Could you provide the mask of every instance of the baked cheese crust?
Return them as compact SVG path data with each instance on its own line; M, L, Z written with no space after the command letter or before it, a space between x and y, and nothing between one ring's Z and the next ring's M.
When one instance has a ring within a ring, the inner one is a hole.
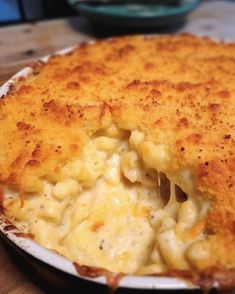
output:
M129 143L142 159L144 166L164 173L189 196L196 197L207 207L202 217L197 212L198 222L180 238L185 239L203 233L203 237L199 237L196 252L187 253L186 261L191 259L189 268L203 269L218 266L229 270L235 268L235 255L231 253L235 246L235 117L235 44L227 44L189 35L149 37L137 36L98 41L93 44L83 44L64 56L56 55L51 57L47 63L39 62L32 65L33 73L26 78L21 78L0 101L0 180L3 193L7 194L9 189L20 197L22 209L27 197L43 191L45 182L55 185L68 179L68 173L64 167L69 161L84 158L84 149L90 141L103 136L115 138L113 127L123 131L119 135L120 143L127 136L144 136L144 140ZM188 266L175 266L162 251L166 271L170 268L187 269ZM7 214L17 221L9 201L4 205ZM153 238L151 229L147 228L148 234ZM160 238L157 245L161 247L161 242ZM154 245L150 241L148 248Z

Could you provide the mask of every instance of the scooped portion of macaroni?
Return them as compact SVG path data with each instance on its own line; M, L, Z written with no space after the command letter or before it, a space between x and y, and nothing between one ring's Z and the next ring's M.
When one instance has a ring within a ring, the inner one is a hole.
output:
M112 271L143 275L156 274L183 278L203 288L209 288L216 284L226 290L235 287L235 254L231 254L235 247L235 57L235 43L216 42L206 38L185 34L181 35L143 36L125 36L83 44L64 54L55 54L47 60L33 63L28 70L27 75L7 84L8 92L0 98L0 204L4 218L10 219L22 231L34 234L36 242L65 256L78 264L77 271L81 265L102 268Z
M13 221L21 231L34 233L36 241L45 247L56 251L71 260L83 265L105 268L111 271L132 274L143 274L160 273L170 269L187 269L204 267L209 261L210 257L207 241L207 235L204 229L204 218L210 205L195 188L190 170L185 169L176 174L172 171L169 151L164 144L157 145L147 140L142 132L136 130L132 132L118 129L114 124L93 136L83 149L81 156L66 162L62 165L63 180L55 182L46 178L43 182L43 188L41 192L28 193L24 196L23 203L17 192L10 189L6 191L4 205Z

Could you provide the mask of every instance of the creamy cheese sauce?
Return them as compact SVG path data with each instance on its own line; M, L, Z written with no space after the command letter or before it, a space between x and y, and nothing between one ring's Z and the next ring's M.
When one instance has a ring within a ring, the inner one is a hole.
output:
M13 221L22 231L33 233L37 242L50 249L55 250L69 259L85 265L105 268L114 272L145 274L161 272L169 268L186 269L193 266L200 267L200 257L205 264L205 259L210 258L203 243L207 237L203 231L203 219L209 206L194 189L190 171L186 170L182 171L176 175L170 171L168 175L169 179L165 176L164 181L169 184L169 200L162 193L160 172L166 173L171 159L164 145L158 146L144 140L144 135L137 131L132 132L131 136L123 139L111 134L110 130L103 136L98 136L91 140L85 148L82 157L67 163L62 167L65 176L62 181L54 183L44 179L42 192L27 194L22 203L16 192L11 190L5 191L5 206L12 217ZM175 184L181 186L187 194L187 199L181 202L177 200Z

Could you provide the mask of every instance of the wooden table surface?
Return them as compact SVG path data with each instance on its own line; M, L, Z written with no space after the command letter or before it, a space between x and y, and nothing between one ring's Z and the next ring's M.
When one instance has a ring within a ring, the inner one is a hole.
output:
M74 18L53 20L35 23L9 26L0 28L0 85L20 69L32 61L44 55L50 54L60 49L88 40L96 38L117 35L125 33L132 33L134 32L121 31L98 27L94 28L85 20L81 17L72 17ZM235 3L228 1L205 1L197 10L190 15L187 22L181 25L164 29L164 31L152 31L149 33L165 33L184 32L184 31L226 39L235 39ZM13 261L0 240L0 258L1 262L0 273L0 294L40 294L45 293L39 286L32 281L30 275L21 272L20 265L16 258Z

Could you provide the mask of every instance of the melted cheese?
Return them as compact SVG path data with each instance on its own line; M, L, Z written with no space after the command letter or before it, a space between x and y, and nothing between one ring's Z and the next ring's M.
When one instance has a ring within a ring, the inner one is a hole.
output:
M6 198L3 204L9 217L24 231L34 233L38 242L49 248L55 249L69 258L79 260L86 264L103 266L115 270L126 269L125 272L149 273L165 271L174 268L210 268L219 264L226 271L235 266L235 255L231 255L235 242L234 232L235 214L235 147L234 91L235 45L187 35L175 36L149 37L133 36L99 41L92 45L83 45L64 56L52 56L47 63L32 64L32 73L25 79L21 78L11 88L9 92L0 102L0 182ZM121 247L128 246L127 252L137 261L134 266L124 257L112 262L111 255L102 251L96 260L97 241L92 249L88 235L94 236L106 233L110 247L117 257ZM123 241L118 242L118 236L108 232L109 219L114 229L121 232L120 236L130 235L130 240L136 240L139 232L146 231L147 237L138 239L138 245L135 250ZM81 247L89 248L89 252L68 249L76 230L82 231ZM125 192L113 194L113 199L121 198L120 210L116 209L107 191L115 187ZM174 188L178 186L188 195L184 202L178 200ZM93 205L102 194L92 191L102 187L105 197L97 207ZM129 225L125 224L124 210L133 219ZM131 234L133 226L140 229ZM94 233L89 227L100 228ZM142 252L143 258L137 252Z
M71 162L66 163L63 168L67 178L55 184L45 180L42 194L28 194L24 201L23 208L17 194L8 193L5 201L5 205L21 230L33 232L38 242L49 249L53 249L72 260L85 265L105 268L114 272L137 273L146 273L157 268L158 272L163 271L166 267L171 268L185 269L190 268L189 260L194 259L195 251L202 252L199 246L189 247L197 240L203 238L202 230L185 237L186 231L191 232L193 227L198 223L202 207L199 202L200 195L195 195L193 183L190 179L190 172L182 171L177 177L173 175L170 184L170 195L168 200L161 199L167 195L160 195L160 185L159 172L166 171L169 164L169 155L163 145L156 146L144 140L144 135L136 131L131 134L130 139L115 139L105 136L96 137L85 146L83 152L83 158L75 159ZM175 182L182 184L190 196L187 201L181 203L176 200ZM190 247L189 256L185 254ZM107 130L106 135L111 131Z

